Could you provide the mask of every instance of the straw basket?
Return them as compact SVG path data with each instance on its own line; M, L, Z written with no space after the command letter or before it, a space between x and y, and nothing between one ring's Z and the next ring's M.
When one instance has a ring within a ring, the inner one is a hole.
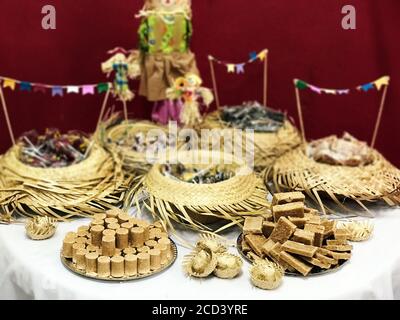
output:
M193 166L199 169L209 167L212 159L214 164L223 166L227 169L235 170L235 176L225 181L213 184L191 184L166 176L162 172L162 162L155 164L149 172L131 192L128 197L127 206L134 204L140 209L140 198L147 209L173 229L172 222L173 221L199 231L211 230L205 224L221 219L226 220L227 224L216 232L220 232L224 229L242 222L244 216L264 213L269 204L266 199L267 193L263 181L240 160L230 155L219 152L213 152L202 150L182 151L177 153L174 158L188 167ZM201 163L199 159L207 159Z
M303 146L287 153L277 160L269 175L278 191L287 190L303 191L309 195L321 208L325 213L325 209L329 209L323 201L324 198L330 198L343 209L349 211L348 207L344 206L343 201L347 199L353 200L366 210L368 210L365 204L369 202L384 201L391 206L400 204L400 171L392 165L378 152L370 147L370 151L373 156L373 161L370 165L358 167L350 167L325 164L317 162L305 154Z
M129 147L121 145L118 145L118 141L122 141L129 137L134 137L137 133L142 133L145 135L151 131L155 133L160 132L167 134L168 129L166 127L162 127L148 121L125 121L116 125L111 125L106 122L102 123L99 132L99 138L104 147L117 156L122 159L123 170L128 174L139 175L144 174L149 171L152 165L157 159L149 159L146 154L146 152L138 152Z
M93 143L90 153L86 159L76 164L61 168L38 168L29 166L20 161L19 157L21 145L15 144L0 160L0 209L4 219L15 213L31 217L35 215L50 216L60 220L66 220L78 216L89 216L96 213L102 213L104 209L119 205L123 202L128 183L123 176L120 161L113 157L96 143Z
M254 132L254 140L250 138L250 141L254 142L254 150L250 150L248 145L245 144L245 139L243 139L242 145L243 153L247 151L254 153L254 167L257 172L267 169L275 162L277 158L301 144L301 138L296 128L287 120L286 120L284 124L277 132L271 133L266 133ZM203 128L212 130L223 129L229 129L231 128L229 124L224 122L220 119L220 115L219 111L215 111L207 116L203 124Z

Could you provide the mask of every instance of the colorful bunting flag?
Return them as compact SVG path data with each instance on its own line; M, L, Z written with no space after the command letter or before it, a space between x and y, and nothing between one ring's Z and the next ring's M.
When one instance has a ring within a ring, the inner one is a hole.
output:
M85 95L94 95L95 93L95 86L93 85L86 85L82 86L82 94Z
M3 88L10 88L11 90L15 90L16 86L16 82L15 80L6 78L3 83Z
M53 97L58 96L62 97L64 93L63 92L63 88L59 86L54 86L56 87L52 87L52 95Z
M79 94L80 88L79 86L67 86L67 90L66 88L67 94L73 94L71 93L78 94Z
M388 86L390 81L390 77L389 76L385 76L375 81L375 83L374 83L378 91L380 91L383 86Z
M307 89L307 88L316 93L320 94L322 93L334 95L345 95L350 94L351 90L352 89L330 89L320 88L316 86L307 83L301 80L299 80L295 79L295 87L301 90ZM389 76L385 76L373 82L356 87L357 90L360 91L367 92L374 89L375 88L375 86L378 91L384 86L388 86L390 81L390 77Z
M107 83L101 83L97 85L97 89L99 94L105 92L107 92L109 89L109 84Z
M32 84L29 82L21 82L20 85L20 90L23 91L31 92L32 90Z
M266 60L268 51L269 50L265 49L259 53L255 52L251 52L249 55L249 60L246 61L241 63L233 63L221 61L210 55L208 57L209 60L214 62L218 64L224 65L227 69L228 73L232 73L241 74L245 73L245 66L248 64L253 63L258 60L262 62Z
M227 69L228 73L234 73L235 71L235 65L233 64L227 64Z
M263 51L258 54L258 59L259 57L260 61L264 61L265 60L267 55L267 51L265 50Z
M245 68L245 64L243 63L239 64L237 64L236 67L236 72L237 74L241 74L245 73L244 66Z
M250 60L250 62L252 62L256 60L257 60L258 55L257 52L254 51L249 54Z
M34 84L33 88L33 92L37 93L41 92L39 93L46 93L47 89L45 85L39 84Z

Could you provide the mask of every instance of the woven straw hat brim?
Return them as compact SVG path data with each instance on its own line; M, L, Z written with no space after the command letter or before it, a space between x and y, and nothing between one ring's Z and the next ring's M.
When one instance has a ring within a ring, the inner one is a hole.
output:
M384 200L391 206L400 204L400 197L398 193L400 186L400 171L388 162L380 153L373 149L370 150L373 157L373 161L370 165L359 167L350 167L324 164L315 161L307 156L304 151L304 147L300 147L287 153L277 160L269 176L273 181L277 191L290 190L304 191L319 204L323 207L323 202L320 196L326 196L332 199L339 205L343 207L341 200L348 198L354 200L364 207L363 202L368 202Z
M120 162L117 158L113 157L95 142L87 158L79 163L64 168L34 168L19 161L20 145L15 145L0 159L0 167L2 174L0 180L0 206L3 213L16 212L26 216L39 215L48 215L63 220L76 216L87 216L120 204L128 187L128 180L124 179Z
M256 171L261 171L267 168L267 169L275 162L278 157L295 148L301 144L301 138L297 129L287 120L286 120L283 126L277 132L271 133L254 132L254 162ZM202 126L203 128L212 129L227 129L232 128L220 119L219 113L218 111L208 115L205 120ZM246 150L245 142L243 142L242 150Z

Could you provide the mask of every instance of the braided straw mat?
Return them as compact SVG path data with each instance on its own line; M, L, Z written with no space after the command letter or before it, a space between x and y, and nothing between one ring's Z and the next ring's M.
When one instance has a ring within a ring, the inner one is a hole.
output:
M121 204L130 183L124 178L119 160L113 157L96 143L93 143L92 148L87 158L79 163L63 168L38 168L29 166L19 161L20 145L16 144L0 159L0 208L3 220L8 220L14 212L25 216L31 217L35 215L48 216L64 221L76 216L89 216Z
M270 205L267 201L267 192L263 181L250 169L246 166L244 162L230 155L219 152L213 152L202 150L179 151L176 155L180 162L184 163L187 167L192 166L201 169L211 166L192 159L196 154L208 160L215 159L213 163L236 171L235 176L223 182L212 184L192 184L166 176L162 172L162 162L155 164L152 168L131 191L125 206L136 204L140 211L140 202L142 201L145 207L158 218L162 220L173 229L172 222L173 221L199 231L207 231L211 229L205 225L221 219L228 221L217 233L232 226L242 224L245 215L259 215L270 209Z
M359 167L351 167L331 165L316 162L311 158L307 157L303 147L299 147L294 150L287 153L277 160L271 171L266 176L273 181L275 188L279 191L283 190L287 191L291 190L302 191L308 194L321 208L325 213L325 209L329 209L323 201L324 198L329 198L346 211L350 209L343 204L344 200L349 199L353 200L357 203L364 209L368 211L365 203L371 202L384 201L390 206L400 205L400 171L388 162L380 153L373 149L370 149L374 159L370 165Z

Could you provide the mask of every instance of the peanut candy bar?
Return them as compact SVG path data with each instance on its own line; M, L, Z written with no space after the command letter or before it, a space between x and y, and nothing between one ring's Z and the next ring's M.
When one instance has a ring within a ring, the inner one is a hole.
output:
M241 243L242 249L242 251L246 254L248 252L252 251L251 247L248 244L243 238Z
M243 234L262 234L263 218L264 217L246 217L245 220L243 230Z
M266 221L264 221L262 227L262 231L263 235L267 238L271 235L276 226L276 224L272 222Z
M290 253L307 257L313 257L317 251L317 248L313 246L307 245L300 243L292 241L287 241L282 245L282 249L287 252Z
M313 267L308 265L304 263L300 260L295 257L284 251L283 250L280 254L280 259L281 259L299 272L304 276L307 276L311 271Z
M304 203L305 199L305 196L300 192L289 192L285 193L278 193L274 194L272 202L272 205L278 205L295 202L300 202Z
M334 259L341 260L349 260L351 257L351 253L344 253L332 252L332 256Z
M327 240L327 245L338 246L343 245L347 245L349 244L347 240Z
M348 240L349 236L348 232L344 229L336 229L334 232L334 236L336 240Z
M313 245L317 247L321 247L324 239L324 235L325 227L321 225L309 224L307 223L304 228L305 231L309 231L314 233L315 234L314 241Z
M322 248L324 248L331 251L343 252L347 252L352 250L353 248L353 246L351 245L327 245Z
M272 207L272 212L275 222L279 220L282 217L287 217L292 216L290 217L304 218L304 204L301 202L293 202L295 203L291 203L280 205L276 205Z
M278 222L270 237L271 241L283 243L288 240L289 240L297 228L296 226L285 217L281 217Z
M259 257L263 257L263 255L262 248L265 243L267 240L264 236L260 235L254 235L250 234L245 236L245 239L247 243L251 248Z
M275 242L271 240L267 240L267 241L262 247L262 252L266 255L271 256L270 254L276 244Z
M304 226L308 221L308 219L306 218L289 217L288 217L289 221L290 221L294 224L299 228L303 228Z
M323 221L322 219L321 225L323 225L325 227L324 238L328 238L334 235L334 231L336 230L336 221L330 220L328 220L324 219Z
M302 257L300 258L307 262L322 269L329 269L331 268L331 264L327 263L325 263L315 258Z
M310 231L306 231L301 229L297 229L292 237L292 240L296 242L302 243L308 245L313 245L314 241L315 234L314 233Z
M281 259L280 260L280 255L282 251L282 245L279 243L275 243L275 244L270 251L269 255L271 258L273 260L284 268L284 270L296 271L293 268Z
M322 262L323 263L333 265L337 265L338 263L337 259L328 257L322 254L318 253L316 253L315 258Z

